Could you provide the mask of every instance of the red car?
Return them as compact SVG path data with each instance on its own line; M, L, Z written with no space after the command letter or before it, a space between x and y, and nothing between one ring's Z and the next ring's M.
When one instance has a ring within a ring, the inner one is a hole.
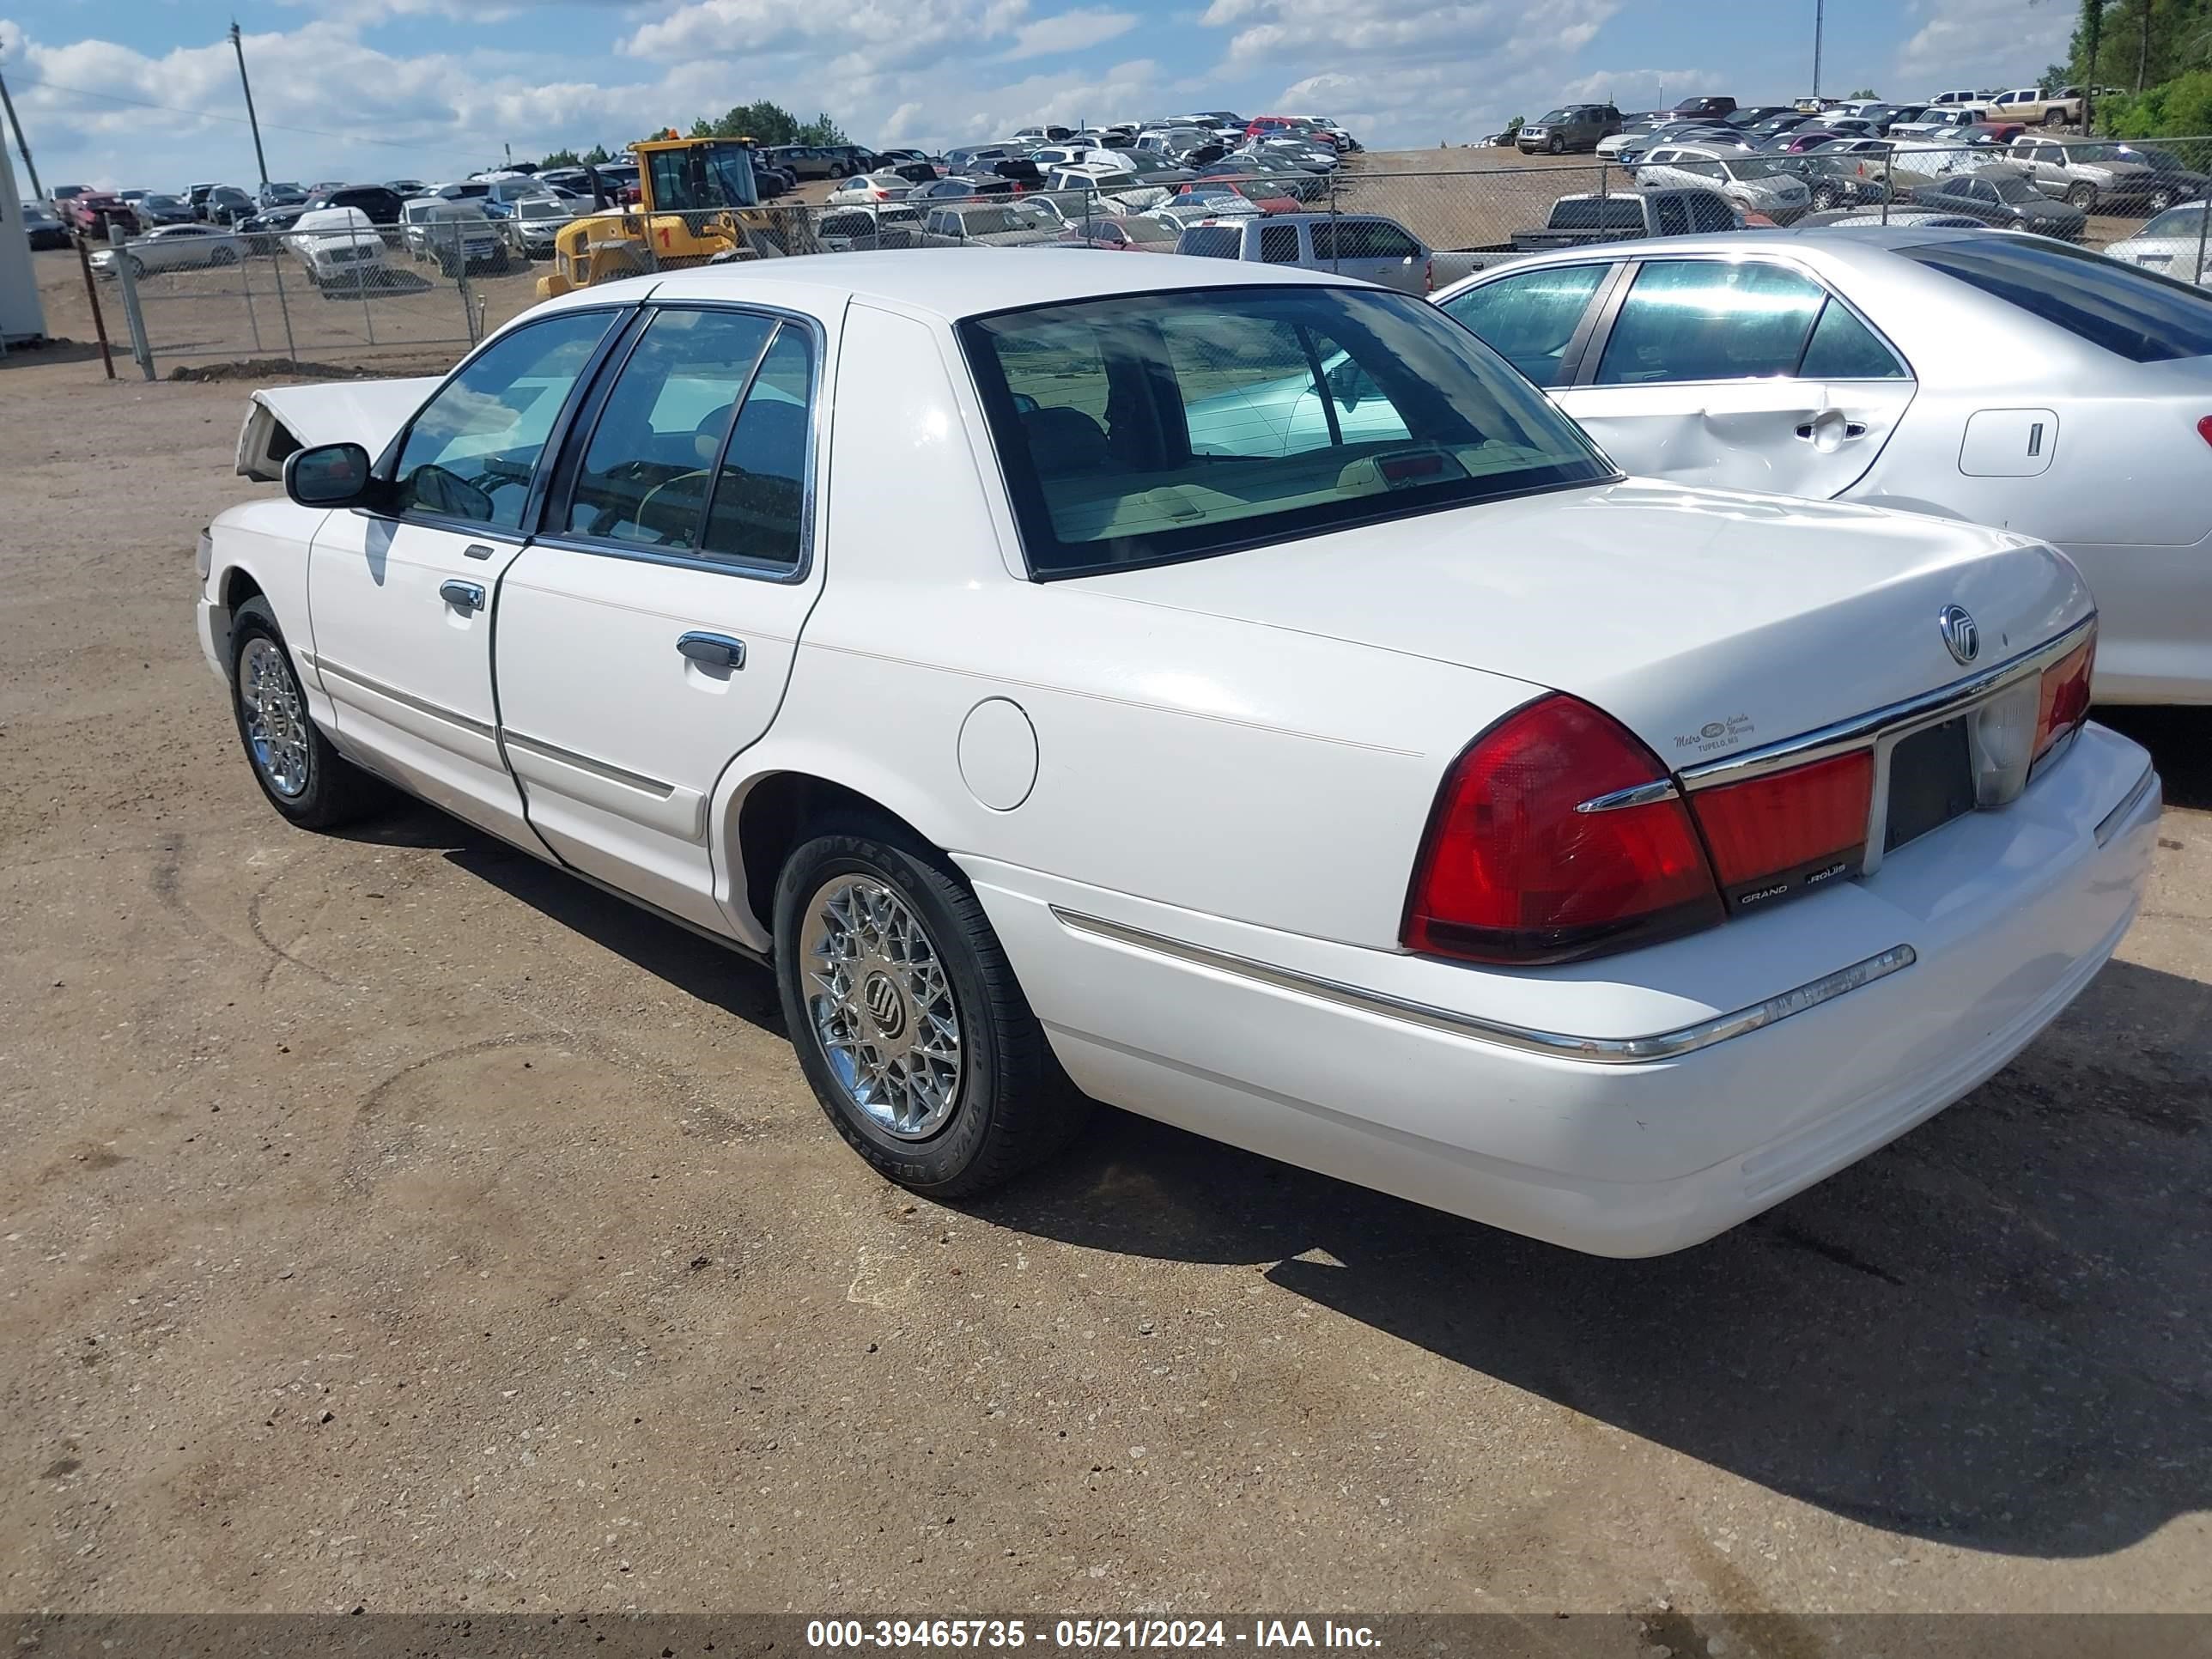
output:
M141 228L134 210L117 195L106 192L83 192L70 198L62 204L69 228L77 234L95 241L107 241L112 226L134 235Z
M1247 137L1291 136L1324 143L1334 148L1340 148L1338 135L1314 125L1306 118L1276 115L1255 117L1243 130Z

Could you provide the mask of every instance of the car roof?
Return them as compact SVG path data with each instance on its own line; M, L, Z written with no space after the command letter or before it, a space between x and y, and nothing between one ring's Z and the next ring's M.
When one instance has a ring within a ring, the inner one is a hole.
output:
M818 254L799 258L704 267L578 290L568 299L577 303L617 299L629 303L646 298L743 300L770 288L824 314L846 299L873 300L935 315L947 321L1036 305L1189 289L1296 285L1367 286L1347 277L1290 266L1218 260L1154 258L1135 274L1109 268L1123 262L1098 261L1086 250L1042 248L1014 258L995 249L930 249Z
M1970 240L1984 246L1988 231L1911 225L1856 227L1812 226L1647 238L1560 249L1521 257L1464 280L1470 285L1493 274L1501 277L1548 265L1587 264L1595 258L1608 260L1627 258L1739 254L1754 252L1784 252L1818 265L1860 270L1880 267L1889 256L1910 248Z

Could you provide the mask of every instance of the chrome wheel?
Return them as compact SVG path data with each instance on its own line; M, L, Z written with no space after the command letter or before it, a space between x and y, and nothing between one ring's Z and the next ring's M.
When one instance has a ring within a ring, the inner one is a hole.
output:
M963 1028L960 1011L938 950L917 915L892 888L870 875L847 872L829 878L810 897L804 910L803 962L808 1014L830 1070L847 1100L877 1127L902 1139L922 1139L941 1128L952 1111L963 1077Z
M310 742L303 698L283 650L270 639L258 634L248 641L239 659L238 692L247 744L256 765L272 790L286 799L295 799L304 793L309 781Z

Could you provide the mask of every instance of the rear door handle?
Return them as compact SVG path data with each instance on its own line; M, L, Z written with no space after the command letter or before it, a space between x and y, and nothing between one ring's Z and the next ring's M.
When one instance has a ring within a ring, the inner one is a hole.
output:
M1795 434L1798 439L1810 442L1817 442L1821 434L1824 422L1816 421L1800 423L1795 428ZM1848 441L1863 437L1869 429L1864 422L1845 422L1841 427L1840 441ZM1832 422L1826 423L1830 431L1835 428Z
M445 603L457 609L466 611L482 611L485 604L486 590L482 585L455 579L443 581L439 591L440 596Z
M677 643L678 653L690 660L707 666L734 670L742 669L745 658L745 646L741 641L718 634L695 631L684 634Z

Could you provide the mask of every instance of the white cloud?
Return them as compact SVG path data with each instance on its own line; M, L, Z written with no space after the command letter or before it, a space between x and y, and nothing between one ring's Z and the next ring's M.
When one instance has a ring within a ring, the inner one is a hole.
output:
M1924 21L1896 52L1895 69L1901 83L1893 90L1896 96L1923 95L1959 84L2025 84L2038 77L2047 65L2065 55L2079 9L2057 0L1917 0L1911 11Z
M1135 14L1098 8L1079 8L1022 24L1016 31L1015 45L1002 57L1009 61L1060 53L1096 46L1129 32L1139 21Z

